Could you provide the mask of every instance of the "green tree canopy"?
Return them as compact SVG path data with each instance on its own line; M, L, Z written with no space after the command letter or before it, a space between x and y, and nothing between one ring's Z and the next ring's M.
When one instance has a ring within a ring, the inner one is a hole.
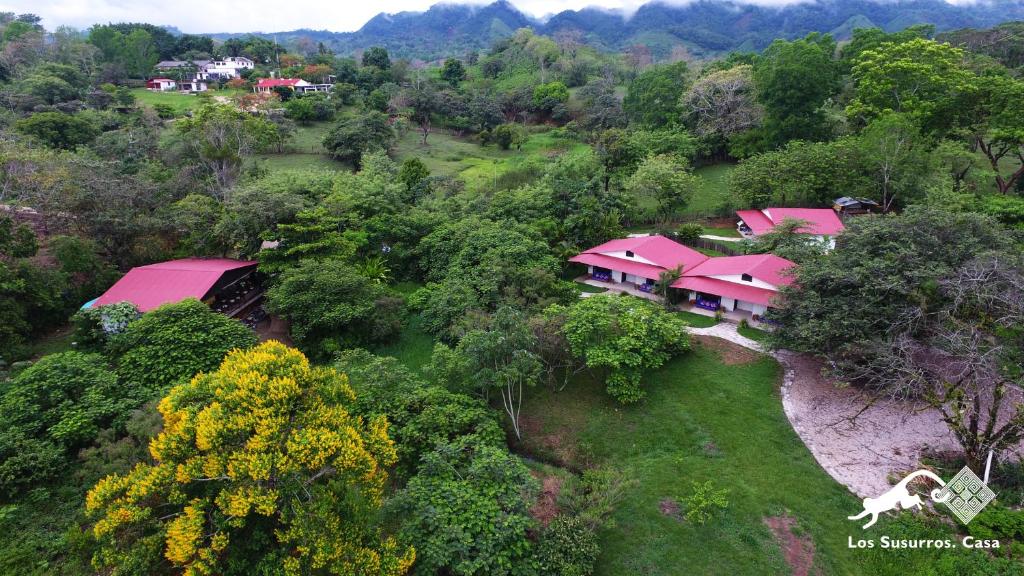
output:
M129 324L123 332L111 338L108 347L116 363L118 373L124 381L152 392L161 392L201 371L209 371L217 366L226 353L234 349L247 349L256 344L256 335L240 322L213 311L206 305L193 298L177 303L164 305L146 313L139 319Z
M623 104L623 109L632 120L641 125L661 128L679 123L681 119L680 97L686 89L688 69L686 62L682 61L675 63L649 67L630 82Z
M88 120L81 116L71 115L60 112L40 112L19 120L15 124L15 128L18 132L38 139L45 144L53 148L66 149L70 150L94 141L100 131Z
M554 306L547 309L544 314L565 314L564 333L574 355L582 360L588 368L602 375L610 395L622 403L635 403L645 396L639 382L646 371L660 367L673 356L687 350L689 345L684 322L656 305L645 300L611 295L598 295L580 300L567 307Z
M267 310L291 322L291 334L300 345L319 357L328 356L346 345L387 341L399 332L403 324L404 302L383 286L359 274L355 266L343 260L330 258L322 260L305 259L297 266L284 271L267 294Z
M835 50L835 43L831 36L812 33L805 38L793 41L775 40L755 62L753 71L757 92L757 98L764 108L766 137L772 146L778 146L790 140L821 140L830 136L830 129L821 110L826 101L838 91L839 85L838 67L832 56Z

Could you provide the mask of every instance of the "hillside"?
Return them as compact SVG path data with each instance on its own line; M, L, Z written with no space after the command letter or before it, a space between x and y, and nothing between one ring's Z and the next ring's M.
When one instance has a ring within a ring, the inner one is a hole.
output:
M679 7L654 1L641 7L629 19L620 13L592 8L564 11L542 21L526 15L506 0L501 0L485 6L438 4L423 12L380 13L355 32L339 32L300 30L260 35L288 44L303 38L323 43L339 53L346 54L377 45L385 46L392 54L402 57L431 60L455 53L488 47L495 39L506 36L517 28L528 27L547 35L568 31L578 32L587 44L606 50L619 50L637 44L647 45L657 58L667 57L675 46L683 46L696 56L708 56L733 50L762 49L775 38L796 38L811 32L830 32L843 39L856 27L877 26L889 31L898 30L914 24L933 24L940 31L966 27L982 28L1024 18L1024 0L999 0L962 5L949 4L941 0L910 0L895 2L880 2L873 0L825 0L776 8L730 1L700 0ZM223 39L239 34L219 34L214 36Z

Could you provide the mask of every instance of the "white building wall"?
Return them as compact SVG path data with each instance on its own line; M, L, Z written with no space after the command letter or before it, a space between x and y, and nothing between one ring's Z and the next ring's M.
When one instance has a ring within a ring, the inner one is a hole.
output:
M774 291L778 291L778 287L774 285L755 278L754 278L749 282L742 280L742 275L718 275L709 277L712 278L738 284L742 285L755 287Z
M651 265L658 265L642 257L635 255L635 253L633 257L627 257L625 251L618 251L614 252L606 252L601 254L608 256L621 259L626 260L633 262L638 262Z

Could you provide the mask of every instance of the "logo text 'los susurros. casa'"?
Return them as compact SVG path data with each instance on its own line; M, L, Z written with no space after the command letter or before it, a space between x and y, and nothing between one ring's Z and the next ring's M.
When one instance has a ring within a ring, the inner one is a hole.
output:
M940 477L928 470L918 470L908 475L889 490L875 498L864 498L863 503L863 512L847 518L851 520L858 520L870 515L871 519L862 528L867 529L877 522L879 514L899 508L903 510L922 507L923 502L919 494L910 494L909 484L919 478L927 478L938 484L940 488L931 491L930 496L934 502L945 504L962 523L967 524L990 502L995 498L994 492L966 466L947 484Z
M870 516L870 520L862 527L866 530L876 523L881 513L896 510L921 509L923 505L921 495L910 493L910 484L919 479L930 480L939 485L928 494L934 502L946 505L965 526L995 498L995 494L969 467L964 467L948 483L930 470L918 470L908 475L893 487L877 497L863 499L863 511L847 519L858 520ZM916 540L894 539L883 535L878 542L878 548L954 548L958 545L951 539L924 539ZM968 548L1000 548L999 540L980 540L966 535L959 544ZM856 539L851 536L848 540L849 548L876 548L876 541L871 539Z

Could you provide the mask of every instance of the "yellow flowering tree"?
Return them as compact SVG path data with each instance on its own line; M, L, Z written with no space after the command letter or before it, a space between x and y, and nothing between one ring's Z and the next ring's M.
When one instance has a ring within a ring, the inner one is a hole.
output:
M283 573L292 574L395 575L406 573L415 558L413 550L399 546L393 538L381 538L375 524L386 480L385 468L397 460L384 418L365 421L349 412L356 398L345 376L330 368L313 367L300 352L274 341L252 349L231 351L216 372L196 375L189 383L174 387L159 405L165 428L149 445L153 464L138 464L129 474L104 477L87 495L86 505L100 548L93 560L97 569L114 574L182 573L186 575Z

